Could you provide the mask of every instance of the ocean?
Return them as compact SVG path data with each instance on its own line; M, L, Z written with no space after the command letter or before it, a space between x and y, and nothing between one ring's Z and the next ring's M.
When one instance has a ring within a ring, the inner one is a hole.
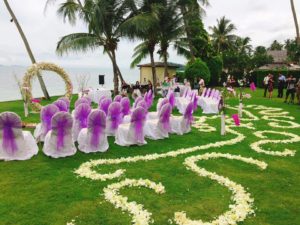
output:
M21 99L21 97L15 76L21 81L27 69L28 68L21 66L0 66L0 102L7 101L17 100ZM88 76L88 83L87 87L96 88L100 87L98 75L105 75L105 83L104 87L108 89L113 89L113 73L112 69L102 68L64 68L70 77L72 81L73 85L73 92L78 94L78 83L77 78L80 76ZM48 91L50 96L63 95L65 92L65 86L63 80L59 76L52 72L44 71L43 70L42 74ZM132 84L139 80L139 69L132 69L120 68L122 73L123 77L127 83ZM38 98L43 96L38 80L34 79L32 83L33 85L33 96Z

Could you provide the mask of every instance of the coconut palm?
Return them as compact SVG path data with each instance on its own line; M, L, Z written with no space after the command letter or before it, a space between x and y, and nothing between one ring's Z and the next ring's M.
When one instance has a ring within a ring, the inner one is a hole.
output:
M150 56L151 65L152 69L152 76L154 91L156 94L156 86L157 80L155 64L154 56L155 48L159 41L159 22L158 18L159 10L162 6L162 2L159 0L144 0L142 1L136 1L136 6L134 10L132 10L132 14L129 19L122 24L121 29L123 34L127 37L132 40L140 40L143 42L135 47L133 57L134 58L131 64L132 69L134 67L147 57Z
M113 66L114 78L114 94L118 93L119 82L118 77L123 80L120 70L117 64L116 53L118 43L121 37L120 27L126 20L132 4L131 0L122 1L118 0L86 0L83 2L73 0L69 0L59 6L58 14L69 21L74 24L77 18L81 19L88 25L88 32L84 33L75 33L64 36L59 41L57 45L57 53L61 55L66 54L71 51L78 52L84 52L97 49L96 48L102 47L104 51L109 57Z
M235 46L234 46L239 53L241 54L245 54L250 55L250 54L252 51L252 45L250 43L251 41L250 37L241 38L243 37L237 37L235 42Z
M163 59L164 65L164 76L168 76L168 49L171 44L173 44L183 36L184 32L184 28L182 18L182 16L176 12L176 5L171 1L170 0L165 6L160 9L159 18L159 45L160 47L158 52L162 59Z
M12 22L14 22L20 34L23 41L32 64L35 64L36 62L35 58L33 54L27 39L16 17L14 13L7 0L4 0L6 7L10 14L12 18ZM40 73L37 74L38 80L39 82L45 98L48 99L50 99L50 97L43 79Z
M291 6L292 11L295 25L296 31L296 40L298 45L300 46L300 36L299 27L298 23L297 16L295 8L294 1L292 0L290 0Z
M201 20L201 15L205 13L204 7L209 5L209 1L207 0L178 0L177 3L176 3L183 18L184 28L186 36L186 38L182 39L183 43L178 43L178 47L177 50L182 54L187 55L193 60L195 59L196 55L196 48L193 43L193 40L195 35L193 29L194 31L195 20ZM185 50L188 48L188 51Z
M209 28L212 32L212 35L213 43L215 46L217 50L217 53L220 53L228 49L232 46L232 44L236 37L233 33L236 29L235 25L231 23L232 22L224 17L226 16L223 16L223 17L217 20L217 25Z

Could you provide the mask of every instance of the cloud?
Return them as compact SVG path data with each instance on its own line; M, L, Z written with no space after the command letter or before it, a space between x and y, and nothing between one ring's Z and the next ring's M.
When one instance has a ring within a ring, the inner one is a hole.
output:
M44 12L45 1L29 0L17 1L19 0L10 0L11 5L29 41L37 61L51 61L63 66L74 67L94 67L111 68L111 64L109 58L103 54L103 49L99 48L95 52L81 53L77 54L73 53L59 58L55 52L56 45L60 37L70 33L87 31L85 25L79 22L75 27L63 22L56 14L57 4L50 6L45 15ZM216 20L224 15L231 20L239 28L236 32L238 35L251 37L253 46L262 45L268 45L275 39L282 40L295 37L295 30L289 1L283 0L261 0L257 1L249 0L210 0L211 6L206 9L206 15L204 19L204 23L207 28L216 24ZM2 0L0 3L0 30L1 34L0 49L0 64L9 65L29 65L30 61L27 55L24 45L14 24L10 22L10 17ZM128 69L131 61L134 47L138 42L130 42L127 40L121 40L117 53L117 58L120 68ZM187 61L182 57L178 56L171 46L170 51L170 61L181 63ZM158 55L155 60L159 60ZM299 4L297 10L299 12Z

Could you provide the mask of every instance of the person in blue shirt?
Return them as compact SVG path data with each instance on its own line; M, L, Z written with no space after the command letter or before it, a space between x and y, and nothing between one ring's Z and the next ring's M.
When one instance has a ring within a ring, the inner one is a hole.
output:
M278 83L278 96L276 97L281 98L283 98L283 93L286 81L286 77L282 74L279 74Z

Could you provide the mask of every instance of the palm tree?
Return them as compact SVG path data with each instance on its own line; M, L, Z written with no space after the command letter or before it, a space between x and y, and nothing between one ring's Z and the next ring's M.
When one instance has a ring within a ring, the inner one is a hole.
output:
M10 14L12 18L12 22L14 22L20 34L26 48L28 54L32 63L33 64L37 63L33 54L27 39L16 17L7 0L4 0L6 7ZM45 98L48 99L50 99L50 97L46 87L43 79L40 73L38 73L37 76L42 90Z
M238 52L241 54L245 54L250 55L250 54L252 51L252 45L250 44L251 40L250 37L244 37L246 38L238 37L236 38L235 47L236 47Z
M209 28L212 32L212 35L211 35L215 46L217 50L217 53L220 53L228 49L232 46L232 44L236 37L233 33L236 29L235 25L231 23L232 22L224 17L226 16L223 16L223 17L217 20L217 25Z
M71 23L75 23L78 17L82 19L88 26L88 32L84 33L75 33L64 36L59 41L57 45L57 53L61 55L71 51L80 52L78 51L85 52L91 50L95 50L96 48L103 47L104 52L109 56L113 67L114 77L114 93L117 94L119 85L119 79L123 80L120 70L117 64L116 53L118 43L121 37L121 32L120 27L126 20L132 4L131 0L124 1L114 0L85 0L84 3L73 0L69 0L59 6L58 12L64 19L68 19Z
M132 12L132 14L128 20L122 24L121 29L123 34L127 37L132 40L142 40L142 43L141 43L135 47L133 57L134 58L131 64L132 68L139 64L142 60L148 56L150 56L151 65L152 71L152 77L154 90L155 94L157 91L156 87L157 79L155 62L154 57L155 48L159 41L159 23L158 18L159 10L162 6L162 2L159 0L144 0L142 1L137 1L139 7L135 7L135 8Z
M294 1L292 0L290 0L291 6L292 11L295 25L296 31L296 41L299 46L300 46L300 36L299 27L298 23L297 16L295 8Z
M184 31L182 23L182 19L181 15L176 12L176 6L171 0L168 4L161 8L159 15L159 42L160 48L158 52L162 59L163 59L164 65L164 76L168 76L168 49L170 45L174 43L182 37Z
M196 48L193 43L194 36L193 29L193 25L194 21L198 19L200 20L201 19L201 15L205 13L205 11L202 6L209 6L209 1L207 0L178 0L177 3L176 3L178 7L183 18L184 27L186 35L186 40L183 41L187 43L181 43L181 46L185 46L186 47L182 49L185 53L186 54L187 52L183 50L186 49L187 46L189 50L188 56L192 59L192 62L195 58L196 54ZM178 45L178 48L180 52L180 45Z

